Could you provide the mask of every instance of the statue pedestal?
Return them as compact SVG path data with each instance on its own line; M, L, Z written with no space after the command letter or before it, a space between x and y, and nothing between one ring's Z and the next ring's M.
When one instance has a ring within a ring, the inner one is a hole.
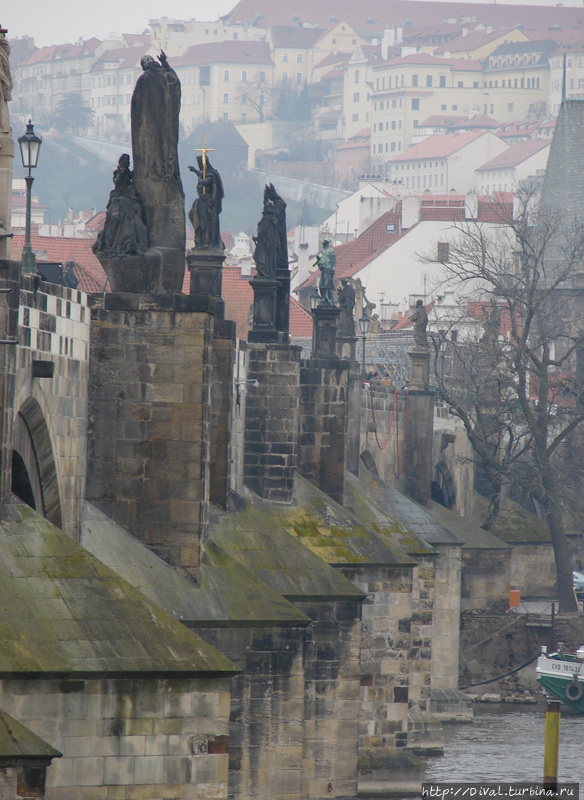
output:
M131 255L119 257L109 257L97 252L96 255L102 266L107 276L111 291L115 293L146 294L163 294L168 293L163 281L163 256L157 249L149 249L142 255ZM182 286L182 277L180 282L173 290L180 293Z
M193 248L187 255L187 265L191 275L190 284L190 295L200 296L205 295L215 298L217 305L217 319L224 319L225 311L225 306L222 296L222 267L225 257L223 250L200 250Z
M287 268L286 270L276 270L276 277L278 284L276 295L276 317L275 321L276 329L285 335L286 340L289 333L290 281L291 283L290 272Z
M322 357L333 356L337 357L337 335L338 321L341 311L339 307L331 305L319 305L312 312L314 321L313 340L313 355Z
M248 341L258 343L282 343L282 337L276 326L276 297L280 282L274 278L256 277L249 281L254 292L253 329L248 332ZM286 344L288 339L286 335Z
M411 378L408 385L408 389L420 391L428 391L429 387L429 348L414 347L408 354L412 362L412 367Z
M357 336L344 336L338 333L337 334L337 354L340 358L352 361L356 361L356 352Z

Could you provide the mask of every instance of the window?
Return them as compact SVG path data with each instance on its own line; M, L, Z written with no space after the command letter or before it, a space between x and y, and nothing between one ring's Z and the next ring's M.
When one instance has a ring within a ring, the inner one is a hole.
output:
M224 113L223 114L223 121L227 122L229 118L229 116L227 112L226 112Z
M508 103L508 111L511 112L512 112L514 108L514 104L512 103Z
M246 117L246 113L242 113L241 118L241 120L242 124L246 124L247 119Z
M448 262L449 256L449 243L445 242L437 242L437 261L443 263Z
M224 82L229 82L230 80L230 70L226 69L225 71L224 69L223 78Z
M358 113L354 113L352 116L352 121L354 122L358 122L359 118L359 117Z
M457 87L459 88L463 88L463 83L462 81L458 81L457 83Z
M288 81L288 72L283 72L282 75L282 81L285 85Z
M229 95L228 93L224 93L223 96L223 102L224 104L228 104L229 102Z
M241 97L241 104L243 105L247 105L247 101L248 99L246 94L243 94Z
M389 232L395 232L395 224L393 223L389 223L387 224L386 225L386 231Z
M297 53L296 58L297 63L302 63L303 61L303 54L301 53Z
M201 66L199 70L199 86L210 86L210 66Z
M413 87L417 87L418 85L418 76L419 75L416 74L412 75L412 85Z
M238 33L236 32L234 33L233 34L233 39L238 39Z
M357 83L359 83L360 79L360 72L361 71L357 70L355 72L355 78L354 82Z
M392 120L391 125L391 129L394 130L396 129L396 121L394 120Z
M287 51L282 54L282 62L287 63L289 58Z
M395 142L391 142L391 150L392 152L395 151Z
M265 71L260 71L259 75L259 79L261 83L267 82L266 81L266 75Z
M426 78L426 87L432 87L432 75L427 75Z
M296 73L296 83L297 85L301 85L303 82L303 77L302 73L298 72L300 73Z
M247 70L243 70L241 74L241 81L243 82L247 82L248 78L248 75Z
M457 105L453 105L452 107L452 111L457 111Z
M355 92L354 94L353 92L353 102L358 103L359 101L359 92Z
M439 84L440 88L445 88L446 86L446 77L444 76L440 76L439 80Z
M414 110L419 110L420 106L419 105L419 99L417 98L412 98L412 102L411 109Z
M441 105L441 109L442 111L446 111L447 110L447 106L445 105Z
M332 40L332 44L336 44L337 42L336 38L333 38Z

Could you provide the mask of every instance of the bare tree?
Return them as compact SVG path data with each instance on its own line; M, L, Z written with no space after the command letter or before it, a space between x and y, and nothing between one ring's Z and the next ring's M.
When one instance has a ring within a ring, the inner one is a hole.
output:
M487 474L491 487L489 526L497 514L504 483L515 483L537 501L551 533L557 572L560 612L578 611L572 583L572 569L565 527L558 451L584 420L584 401L577 357L584 346L584 325L579 321L583 292L584 227L564 224L560 218L534 216L532 195L521 196L513 219L498 226L460 222L456 239L450 244L447 260L442 262L446 282L457 285L469 328L482 329L474 343L467 341L448 345L457 349L467 384L461 392L437 372L440 394L464 424L471 444Z
M272 96L272 89L267 80L267 74L262 71L258 71L251 80L242 81L238 86L238 95L243 109L250 107L256 111L258 115L260 123L264 122L265 114L265 109L269 102Z

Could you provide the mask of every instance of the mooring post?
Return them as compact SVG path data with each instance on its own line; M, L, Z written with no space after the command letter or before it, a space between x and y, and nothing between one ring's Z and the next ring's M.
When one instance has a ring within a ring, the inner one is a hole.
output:
M557 791L558 781L559 732L560 728L561 705L560 701L547 699L546 704L545 749L544 752L544 776L543 783L544 789L548 790Z

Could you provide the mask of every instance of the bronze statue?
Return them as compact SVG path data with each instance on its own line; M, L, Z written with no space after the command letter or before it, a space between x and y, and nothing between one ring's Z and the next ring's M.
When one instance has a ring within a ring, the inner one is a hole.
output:
M255 244L253 257L258 275L262 277L274 278L277 272L288 271L287 237L285 212L286 203L277 193L272 183L265 186L262 216L258 224L257 235L252 237Z
M0 133L6 133L10 132L10 124L8 108L8 103L11 99L11 91L13 84L10 71L9 57L10 51L10 46L6 36L6 29L0 28Z
M317 258L317 264L321 274L319 288L319 292L321 297L320 306L328 305L330 306L334 305L334 277L336 261L335 253L333 249L330 245L330 239L326 238L322 241L323 251Z
M355 324L353 311L356 297L355 292L350 279L344 277L341 282L341 288L338 293L338 303L341 309L341 313L339 319L339 325L338 334L342 337L349 338L355 336Z
M221 238L219 216L222 210L222 200L224 196L223 185L219 172L213 168L204 151L203 155L197 156L198 169L190 165L189 169L198 176L197 189L198 196L193 203L188 215L194 230L195 238L195 249L208 249L223 250L224 246Z
M418 299L416 303L415 311L410 318L413 324L413 334L415 346L420 348L429 349L429 344L426 331L428 323L428 316L422 300Z
M136 84L131 102L132 148L136 175L162 180L174 179L180 181L178 158L179 118L181 95L180 82L175 72L168 63L165 53L161 51L158 64L151 55L144 55L141 60L143 71Z
M129 255L142 255L148 249L148 238L141 201L136 192L133 181L133 173L130 169L130 156L123 153L113 174L114 188L110 194L106 210L106 219L104 227L93 246L94 253L113 257L121 257Z

